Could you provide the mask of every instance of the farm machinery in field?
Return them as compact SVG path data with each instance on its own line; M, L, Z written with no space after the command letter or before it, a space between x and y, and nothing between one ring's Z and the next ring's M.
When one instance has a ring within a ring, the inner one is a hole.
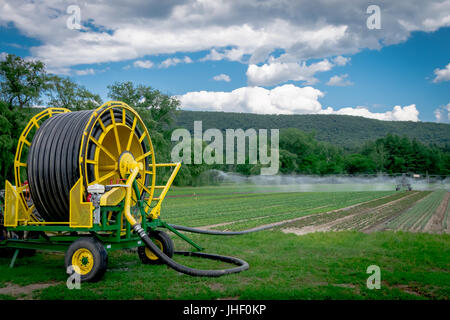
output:
M180 168L181 163L157 163L150 135L144 123L136 111L123 102L111 101L94 110L72 112L63 108L47 108L31 119L20 136L14 161L15 186L6 180L5 189L5 206L0 222L0 251L8 250L12 253L11 268L20 254L31 254L36 250L65 251L65 267L69 274L77 273L82 281L95 281L100 279L106 271L109 252L120 249L137 248L139 258L145 264L156 264L163 263L180 272L196 276L219 276L248 269L248 264L242 259L200 252L203 248L176 229L196 233L196 229L168 224L160 218L162 204ZM174 253L224 261L238 266L229 269L217 270L200 270L184 266L171 259ZM193 246L197 251L175 251L171 237L161 229L170 231ZM165 185L156 185L156 174L162 168L171 168L171 174Z
M409 182L405 173L404 172L398 181L398 182L396 186L396 191L400 191L401 189L405 189L409 191L412 191L412 186L410 182Z

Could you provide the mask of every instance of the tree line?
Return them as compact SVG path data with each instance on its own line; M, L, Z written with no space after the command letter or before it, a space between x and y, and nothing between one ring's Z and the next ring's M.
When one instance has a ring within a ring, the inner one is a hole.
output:
M194 121L202 121L203 129L216 128L222 130L229 128L256 129L275 129L296 128L305 132L315 132L314 137L319 141L328 142L341 147L346 151L357 152L363 144L383 137L388 133L400 136L406 135L411 138L428 145L435 145L450 151L450 125L445 123L401 121L384 121L356 116L338 115L304 114L262 114L227 112L203 111L180 111L175 121L176 126L185 128L192 132Z
M0 182L3 186L5 180L14 181L13 165L16 148L20 135L30 118L42 110L33 106L44 104L48 107L57 107L69 109L73 111L95 109L104 103L99 95L91 92L68 77L63 77L47 72L45 66L41 61L33 60L27 60L9 53L0 63L0 167ZM179 101L149 86L135 84L131 82L116 82L108 86L108 100L115 100L122 101L133 107L140 115L148 129L156 152L157 162L169 162L171 148L170 137L172 123L179 106ZM164 178L169 173L165 173L160 179Z
M312 174L375 173L379 172L392 173L411 172L425 174L449 174L450 164L450 151L448 147L427 144L406 136L388 134L384 137L371 140L351 149L324 141L319 141L314 132L306 132L296 128L285 128L280 131L280 174ZM76 110L95 109L103 103L100 95L91 92L68 77L62 77L48 72L42 62L34 60L27 60L9 53L0 63L0 183L4 186L4 179L14 181L13 167L15 151L20 134L31 117L41 110L32 106L44 104L49 107L61 107ZM156 162L170 162L170 155L172 147L171 132L179 126L180 101L149 86L126 81L107 85L109 99L123 101L137 110L149 130L156 154ZM191 164L182 166L175 183L179 185L195 185L209 180L204 178L205 173L212 169L237 172L246 175L259 174L261 166L248 164L226 165ZM241 125L235 123L233 127L247 128L252 126L252 122ZM169 172L164 172L157 177L161 181L165 180Z
M450 168L450 153L435 146L429 146L409 137L395 135L388 133L385 137L370 141L362 145L357 152L347 152L342 148L326 142L320 142L315 139L313 133L306 133L294 128L282 130L280 137L280 172L285 173L324 174L365 174L386 173L390 174L403 173L431 174L448 175Z

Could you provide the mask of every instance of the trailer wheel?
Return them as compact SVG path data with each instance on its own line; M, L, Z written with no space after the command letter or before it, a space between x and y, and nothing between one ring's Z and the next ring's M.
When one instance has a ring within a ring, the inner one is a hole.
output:
M148 234L152 240L159 248L166 255L171 258L174 252L174 247L173 242L169 235L162 231L150 231ZM145 246L141 246L143 247L138 247L138 254L140 259L143 264L161 264L163 263L150 249Z
M102 243L93 237L83 237L74 241L69 247L65 255L65 262L66 272L71 275L75 272L79 274L81 282L94 282L100 280L106 271L107 265L107 253ZM72 270L67 268L72 265Z

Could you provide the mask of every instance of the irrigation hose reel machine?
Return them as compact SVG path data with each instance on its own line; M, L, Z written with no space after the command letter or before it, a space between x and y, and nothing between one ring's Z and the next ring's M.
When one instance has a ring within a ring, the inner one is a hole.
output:
M81 281L98 281L106 271L108 252L120 249L137 247L140 260L146 264L166 264L177 271L194 276L219 276L248 269L248 263L238 258L200 252L203 248L176 229L205 233L205 231L166 223L160 217L161 205L180 167L180 163L156 163L151 137L144 123L136 111L123 102L111 101L94 110L72 112L63 108L47 108L31 119L20 136L14 162L15 186L6 180L4 215L0 227L0 250L14 251L11 262L11 268L20 252L28 253L40 250L64 251L66 272L79 274ZM223 261L237 265L233 268L218 270L199 270L182 265L171 259L174 253ZM169 230L193 246L197 251L174 251L173 241L162 228ZM160 168L171 168L171 174L165 185L156 185L156 173Z

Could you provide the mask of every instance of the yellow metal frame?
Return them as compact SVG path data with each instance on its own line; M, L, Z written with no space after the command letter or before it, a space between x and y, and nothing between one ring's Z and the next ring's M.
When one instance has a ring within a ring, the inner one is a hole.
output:
M119 204L124 198L126 194L126 191L122 188L112 188L111 190L104 193L100 199L100 206L115 206Z
M9 209L5 211L5 221L11 218L9 215L15 215L17 219L14 225L4 225L14 227L20 224L41 224L35 216L33 215L34 205L28 207L27 201L23 192L28 190L28 186L22 181L21 172L21 168L27 168L27 163L22 161L24 145L30 147L32 139L31 134L33 129L39 129L40 123L53 116L53 115L70 112L70 110L63 108L47 108L32 117L22 132L19 138L14 159L15 191L9 181L6 181L6 189L9 189L10 198L11 197L15 199L10 201L5 201L5 208L13 206L14 210ZM15 206L10 202L14 200Z
M158 168L159 167L174 167L170 176L167 182L163 187L163 185L155 186L155 189L162 189L162 191L159 197L154 197L148 202L147 203L148 205L145 210L148 215L149 216L153 219L157 219L160 215L161 206L163 201L164 201L165 197L171 186L181 166L181 163L161 163L163 164L158 164L154 165ZM148 211L150 207L150 206L151 201L156 201L157 201L157 203L155 207L154 206L149 214Z
M15 183L16 186L20 187L24 186L21 180L20 171L20 167L27 167L27 163L21 161L24 143L30 148L32 139L27 139L31 132L33 128L39 129L40 125L38 124L43 120L49 118L56 114L71 112L70 110L63 108L47 108L33 117L31 119L20 135L18 144L16 150L14 161Z
M16 227L19 222L24 222L28 221L30 217L30 213L21 200L19 196L21 189L17 189L8 181L6 181L5 188L5 207L4 226L9 227Z
M72 188L70 192L70 210L69 223L70 227L87 228L92 228L93 224L93 218L92 220L93 212L93 204L90 202L84 202L83 197L84 193L83 192L82 179L80 178L75 184Z
M166 196L181 166L181 163L168 163L156 164L154 151L150 135L144 123L137 112L123 102L110 101L97 108L92 114L83 132L80 148L79 160L80 166L80 178L70 191L70 210L69 221L57 222L39 221L32 213L34 205L28 207L23 192L29 187L22 183L19 169L28 165L21 160L24 145L31 146L30 134L33 128L39 129L40 122L56 114L70 112L70 110L62 108L49 108L39 113L30 120L20 136L14 161L16 188L6 181L5 214L5 226L15 227L19 224L24 225L68 225L79 228L91 228L93 224L93 207L92 203L84 201L86 186L107 180L103 177L99 177L99 154L102 149L107 156L109 151L101 144L111 129L116 141L117 154L121 155L125 151L133 151L137 154L124 162L127 168L119 168L118 159L112 159L114 163L111 171L126 171L131 173L126 182L127 188L114 188L102 197L100 205L116 205L125 198L125 216L129 222L136 221L130 214L131 200L134 195L132 188L133 181L141 174L141 178L137 180L140 191L147 193L145 213L154 220L159 217L162 203ZM155 185L157 167L174 167L166 185ZM130 133L125 147L120 141L118 129L124 125ZM97 162L95 180L89 182L87 178L87 165ZM97 145L94 159L88 159L88 149L90 142ZM93 131L97 124L102 127L102 133L97 141L92 136ZM111 116L111 124L105 126L101 118L108 111ZM151 185L147 186L145 183L147 175L151 175ZM122 116L118 117L114 113L114 109L121 109ZM132 116L132 126L126 123L127 115ZM134 133L137 125L141 133L140 138ZM141 145L145 139L147 151L144 153ZM155 189L162 190L159 196L154 197ZM156 205L152 208L152 203L156 201ZM132 146L134 140L134 150Z
M80 167L80 177L83 177L83 183L85 187L95 183L99 183L111 177L119 176L118 158L114 157L113 154L102 145L103 140L112 129L115 137L117 152L118 155L125 151L132 151L132 143L133 139L141 144L144 140L147 142L149 150L144 154L142 149L137 151L141 154L134 155L136 161L145 164L148 157L151 157L148 166L141 171L141 177L138 181L140 191L144 190L148 195L150 199L153 198L156 175L155 155L152 142L147 128L138 113L126 104L119 101L109 101L95 110L91 116L83 132L79 157ZM99 175L99 164L98 162L100 150L105 154L110 157L114 164L109 173L101 177ZM118 127L124 126L131 129L125 148L121 145L118 132ZM95 170L96 179L93 181L88 181L87 176L88 164L96 165ZM88 159L87 154L90 143L94 143L98 148L96 148L94 159ZM103 131L98 140L98 141L91 135L97 124L99 124ZM107 126L104 125L101 118L104 113L110 113L111 117L111 124ZM114 108L122 110L122 116L119 123L114 115ZM126 124L126 111L133 117L133 121L131 128ZM144 184L147 179L146 175L151 175L151 184L150 189ZM135 136L135 129L138 124L142 132L140 137Z

